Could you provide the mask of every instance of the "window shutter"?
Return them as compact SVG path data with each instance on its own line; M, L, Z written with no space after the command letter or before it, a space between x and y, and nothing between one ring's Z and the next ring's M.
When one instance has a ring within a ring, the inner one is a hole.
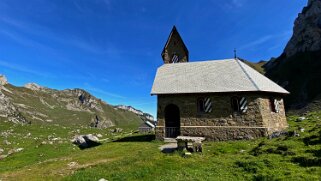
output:
M247 111L248 107L247 101L245 97L242 97L239 104L240 106L240 110L243 114L244 113Z
M172 58L172 63L177 63L179 59L177 55L175 53Z
M206 113L210 113L212 110L212 105L211 98L205 98L204 101L204 108Z
M274 99L275 112L278 113L279 111L279 101L276 99Z

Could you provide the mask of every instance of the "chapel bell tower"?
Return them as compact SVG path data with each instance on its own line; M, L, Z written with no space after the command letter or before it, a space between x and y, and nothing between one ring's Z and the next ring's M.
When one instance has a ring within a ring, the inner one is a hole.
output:
M170 63L175 63L188 62L189 60L189 54L188 50L185 45L175 26L173 26L172 30L165 45L161 55L163 60L165 64Z

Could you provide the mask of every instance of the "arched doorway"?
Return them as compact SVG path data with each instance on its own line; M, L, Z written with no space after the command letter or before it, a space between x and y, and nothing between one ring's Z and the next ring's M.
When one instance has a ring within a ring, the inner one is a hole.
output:
M165 109L165 137L168 138L175 138L180 135L180 114L179 109L176 105L172 104L168 105L167 105Z

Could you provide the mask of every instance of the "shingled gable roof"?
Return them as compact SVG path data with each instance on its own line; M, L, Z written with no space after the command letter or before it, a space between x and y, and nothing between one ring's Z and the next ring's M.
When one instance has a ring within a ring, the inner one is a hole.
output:
M289 94L290 93L266 77L250 67L238 59L227 59L225 60L217 60L194 62L185 63L165 64L158 68L151 92L152 95L165 94L201 93L235 92L253 92L251 91L269 92L285 94Z

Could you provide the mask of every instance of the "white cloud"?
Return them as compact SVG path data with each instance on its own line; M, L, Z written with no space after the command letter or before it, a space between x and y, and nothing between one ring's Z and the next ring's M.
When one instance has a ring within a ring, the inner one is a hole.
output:
M275 48L279 46L280 39L281 40L288 39L291 33L291 31L285 31L279 34L276 34L266 35L257 39L247 43L238 48L238 50L241 50L253 48L265 43L269 41L275 41L277 44L273 46L271 46Z
M244 49L248 49L264 43L268 41L274 37L271 35L267 35L265 36L264 36L258 39L251 42L249 42L246 44L238 48L240 50Z
M84 89L90 91L101 94L107 96L113 97L116 98L124 99L127 98L121 95L116 94L111 92L106 91L99 88L94 87L87 83L85 83L85 85Z
M6 61L0 60L0 66L3 67L11 69L17 71L26 73L31 74L38 76L47 77L54 77L54 76L47 73L45 73L33 70L23 66L15 64L9 63Z

